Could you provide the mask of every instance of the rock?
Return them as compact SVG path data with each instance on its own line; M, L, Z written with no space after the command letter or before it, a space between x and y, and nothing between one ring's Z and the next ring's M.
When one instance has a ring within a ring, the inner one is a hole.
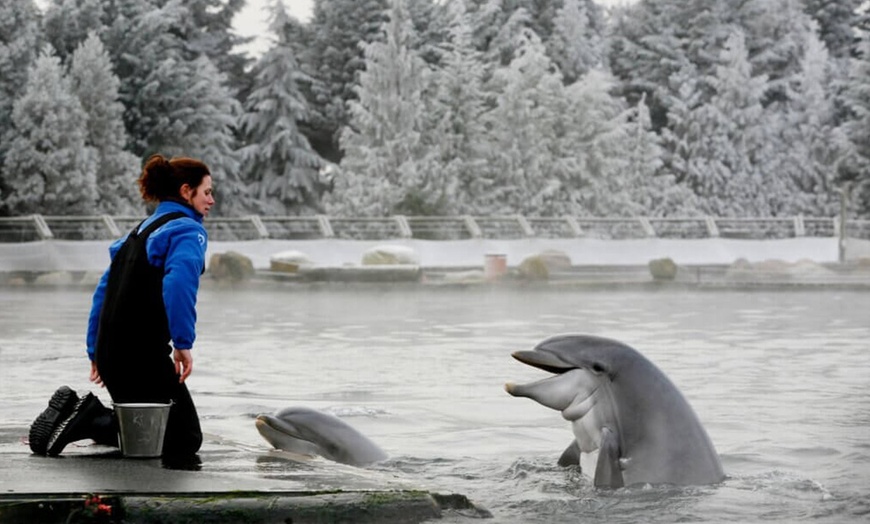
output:
M539 255L534 255L524 259L517 268L518 275L522 280L535 281L548 281L550 272L548 266L544 258Z
M278 272L295 273L301 268L313 267L314 263L307 255L300 251L294 250L289 250L278 253L270 257L270 270Z
M793 279L799 280L805 278L825 278L834 276L834 272L818 263L807 259L802 259L792 263L777 259L769 259L752 264L744 259L738 259L726 270L726 277L733 280L742 281L774 281L778 280L789 281Z
M398 245L381 245L370 248L363 253L362 260L362 265L366 266L375 265L419 265L419 257L415 251L410 247Z
M543 251L538 255L545 264L550 272L561 271L566 271L571 269L572 265L571 258L564 252L559 250L549 249Z
M225 253L216 253L210 258L208 266L209 273L218 281L239 282L250 279L254 274L254 268L251 259L237 252L229 251Z
M677 264L670 258L666 258L654 259L649 261L648 266L653 279L657 281L670 281L675 279L677 274L678 268Z

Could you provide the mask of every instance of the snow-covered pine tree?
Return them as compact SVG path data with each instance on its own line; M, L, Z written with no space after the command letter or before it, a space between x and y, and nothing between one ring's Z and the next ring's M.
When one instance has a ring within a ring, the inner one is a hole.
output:
M558 149L553 152L560 163L571 162L567 167L558 171L561 187L560 196L551 207L560 211L554 214L579 216L637 216L643 211L642 203L635 193L637 185L645 182L638 179L639 173L632 171L630 151L633 127L629 119L631 111L627 110L623 101L610 95L616 82L610 74L600 69L593 69L574 83L565 88L566 107L557 112L559 127L565 131L560 133L556 142ZM646 159L652 163L656 159Z
M89 34L94 33L98 35L102 33L105 27L105 13L103 0L50 0L43 17L43 25L46 39L56 50L63 63L68 63L68 59L76 49L86 40Z
M205 55L192 60L187 58L187 43L178 35L188 11L178 1L170 1L161 9L145 9L140 0L132 0L128 6L131 19L119 18L111 30L113 41L120 47L113 50L122 84L120 92L125 108L125 120L131 143L128 149L142 159L154 153L191 156L203 160L210 168L214 177L217 202L213 212L217 214L234 215L247 213L250 206L247 190L238 177L239 157L235 141L235 127L241 108L227 86L226 79ZM118 39L115 33L125 27L124 38Z
M239 36L233 27L233 20L246 4L248 0L184 0L183 4L189 14L182 22L180 29L188 51L186 58L192 60L205 55L225 77L225 83L233 94L247 91L250 87L246 71L254 60L236 48L250 42L253 38ZM156 0L156 6L163 7L176 0Z
M69 69L70 86L73 93L77 96L86 115L87 129L86 144L97 152L97 212L119 215L140 214L143 210L136 182L139 174L140 159L125 150L127 137L123 122L123 106L118 99L118 90L120 82L113 72L110 57L96 33L91 33L85 41L73 52Z
M316 210L325 187L319 172L327 163L318 156L298 127L298 122L307 119L309 111L305 97L299 89L299 81L309 81L300 69L286 31L291 21L282 2L278 0L270 5L271 14L270 29L277 39L255 65L253 90L244 105L245 111L240 120L240 128L245 144L242 150L242 177L250 186L255 199L255 208L259 213L285 215L296 214L309 210Z
M638 213L644 216L672 216L683 217L695 215L695 195L685 186L677 183L673 174L663 168L664 150L661 137L652 130L652 124L648 107L643 96L626 121L627 131L625 145L625 156L627 163L625 173L626 187L630 200L639 206Z
M433 170L431 177L439 176L443 178L446 192L448 196L441 211L449 213L475 213L474 203L487 187L484 172L485 160L483 150L486 132L481 116L485 110L485 97L482 85L484 66L481 55L473 46L470 23L462 0L456 0L447 5L450 17L449 34L440 66L432 72L432 89L434 96L427 98L426 119L428 123L423 138L427 161L420 168Z
M788 194L784 195L776 212L783 215L834 216L839 212L839 197L835 184L837 167L844 153L843 147L848 142L842 131L836 127L836 110L832 85L834 68L823 42L812 31L808 39L800 73L794 76L789 87L788 102L777 115L780 137L778 172L789 179Z
M34 213L50 215L84 215L93 213L97 198L96 175L96 152L86 144L87 130L87 117L78 99L72 92L59 60L47 44L30 70L23 95L15 102L12 116L13 128L7 135L8 149L2 168L2 179L5 186L2 199L2 207L5 214L16 215Z
M850 140L852 154L839 173L840 183L848 183L853 189L853 201L855 212L864 217L870 212L870 33L863 33L857 47L856 54L850 61L849 74L841 98L848 112L847 120L840 126Z
M784 193L785 181L775 170L769 149L773 147L766 134L769 123L761 103L766 87L766 76L752 76L742 32L735 30L726 42L715 75L709 75L705 80L714 93L709 103L697 106L684 118L683 127L690 133L691 139L686 141L687 150L683 151L685 164L684 180L698 196L700 211L712 216L770 216L776 205L776 201Z
M39 24L39 10L33 0L0 0L0 137L11 128L11 116L13 104L22 94L27 78L28 71L38 55L41 35ZM6 140L0 140L0 164L2 164Z
M489 181L489 187L483 188L475 206L481 214L527 214L533 216L548 216L556 212L554 203L560 201L561 181L555 167L564 160L552 152L558 131L555 124L564 111L565 98L561 75L546 55L543 44L531 29L524 29L516 45L515 57L508 66L496 70L487 89L495 100L495 107L484 115L484 124L488 130L487 161L484 180Z
M422 92L428 81L428 69L423 61L410 47L413 29L404 0L392 0L388 20L383 26L384 38L365 45L365 70L361 73L357 99L348 103L352 121L342 132L341 141L344 156L341 166L344 174L337 182L330 208L336 214L371 216L384 216L396 213L419 214L437 207L446 196L440 180L426 179L417 167L424 153L421 143L422 121Z
M337 163L341 157L339 141L341 130L348 124L350 117L347 111L348 101L357 99L355 88L359 81L359 75L365 64L363 46L381 37L388 0L314 0L311 20L309 24L312 41L306 43L310 48L306 54L302 69L311 72L315 79L309 103L312 111L309 135L321 145L317 148L322 157Z
M557 12L554 21L553 35L547 44L548 54L561 70L565 83L569 84L574 82L592 68L597 66L601 60L601 42L599 36L590 27L590 17L584 0L564 0L564 4Z
M855 30L859 23L859 9L863 0L803 0L805 12L816 20L819 25L819 34L831 56L837 59L848 58L853 50L856 42Z

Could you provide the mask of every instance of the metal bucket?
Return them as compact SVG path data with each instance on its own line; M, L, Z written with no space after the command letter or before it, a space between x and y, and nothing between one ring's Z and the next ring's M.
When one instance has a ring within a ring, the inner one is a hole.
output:
M120 433L120 445L122 453L125 457L148 458L158 457L162 455L163 442L171 404L151 403L124 403L113 405L119 425Z

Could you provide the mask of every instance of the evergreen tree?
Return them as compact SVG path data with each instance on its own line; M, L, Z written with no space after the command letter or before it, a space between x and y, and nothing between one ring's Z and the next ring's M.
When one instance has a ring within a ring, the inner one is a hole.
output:
M123 16L118 17L110 30L110 39L120 47L113 49L117 73L122 82L120 92L125 108L125 123L130 139L129 150L141 158L156 153L197 157L208 164L215 180L217 199L215 214L232 215L246 213L250 205L246 188L238 176L239 158L236 150L235 125L241 108L227 86L226 79L205 55L192 60L188 59L186 43L179 35L188 11L177 2L170 2L160 9L150 8L140 0L125 0Z
M644 216L690 216L695 214L695 196L686 186L677 183L675 177L664 169L664 151L661 138L653 131L651 117L643 97L631 112L630 117L625 124L627 128L625 147L625 159L627 164L624 171L625 191L629 193L628 199L639 208L638 213Z
M638 216L645 210L641 196L649 182L643 177L649 174L637 165L632 165L633 155L654 154L655 150L644 151L641 143L636 142L636 129L630 120L633 112L627 109L622 101L610 95L615 82L610 74L599 69L594 69L565 89L566 107L557 113L559 126L564 132L559 134L557 157L571 163L560 170L561 194L557 201L561 208L558 214L578 216ZM660 158L654 156L639 159L647 167L655 167ZM632 152L632 145L638 149Z
M43 23L46 38L52 45L64 64L79 45L83 43L91 33L101 34L105 28L105 17L104 2L100 0L52 0L45 12Z
M543 44L533 31L525 29L516 47L515 57L508 66L495 71L489 88L495 99L495 107L485 115L485 124L489 130L486 177L489 187L483 187L476 206L483 214L508 214L549 215L556 211L554 203L566 200L558 193L563 187L559 180L572 171L571 166L556 172L561 166L556 163L563 159L551 151L556 141L557 129L555 123L564 110L560 105L565 98L561 75L546 56Z
M246 72L253 60L243 53L236 50L237 47L250 42L254 38L238 36L233 27L233 20L245 5L247 0L185 0L182 4L186 9L188 16L182 19L179 28L187 50L186 59L195 60L201 56L207 56L225 78L225 82L233 94L247 92L250 88L249 76ZM157 7L165 7L178 0L156 0Z
M806 13L815 19L819 26L819 34L831 56L838 59L848 58L855 47L856 41L855 29L859 26L861 0L803 0Z
M307 139L301 132L297 123L306 119L309 111L305 98L297 83L308 80L299 68L286 30L292 24L281 1L275 1L271 7L271 30L277 37L275 44L261 57L254 70L254 89L245 104L245 112L241 118L241 130L247 144L243 149L243 178L251 184L259 213L286 215L306 209L317 209L324 186L319 173L327 165L312 149Z
M603 9L593 0L500 0L468 0L469 11L475 14L477 19L475 35L478 48L489 56L500 58L500 65L507 65L513 57L512 43L516 43L519 35L525 29L530 29L535 32L545 45L550 59L560 65L565 57L562 43L569 43L573 46L576 42L554 41L575 36L565 34L565 30L574 30L570 26L579 22L585 24L585 34L587 42L602 40L605 26ZM573 12L585 12L585 20L569 18Z
M752 77L743 35L736 30L727 41L721 53L721 62L714 75L707 76L704 80L714 93L709 104L694 105L691 98L697 90L685 89L682 96L686 110L676 111L682 135L666 133L674 152L682 158L673 165L680 169L679 178L690 187L699 198L699 208L703 213L714 216L770 216L777 205L776 200L784 194L784 178L777 176L770 164L770 139L765 133L766 117L761 101L765 91L767 77Z
M30 67L37 57L41 35L39 28L39 12L33 0L0 0L0 137L11 127L11 114L14 101L22 94ZM0 140L0 163L2 163L5 147Z
M423 88L427 85L427 68L424 62L410 47L413 37L413 29L404 0L393 0L388 20L383 27L383 40L371 42L365 46L365 69L360 75L359 100L350 102L351 122L342 134L341 144L345 154L341 165L344 175L336 182L335 199L331 205L334 213L369 216L383 216L395 213L416 213L419 208L436 206L446 195L440 179L424 178L418 168L418 162L424 153L421 143L422 123L421 113Z
M124 149L127 141L127 136L123 124L123 106L118 99L119 79L114 75L108 53L95 33L91 34L73 53L69 72L72 93L77 96L85 113L87 125L86 146L93 148L97 154L97 210L102 213L124 215L141 213L141 204L136 183L139 173L140 160Z
M851 154L840 168L839 177L840 184L848 184L854 188L854 200L857 205L857 213L862 216L870 213L870 33L863 33L861 37L855 57L851 59L849 73L845 88L842 94L842 101L848 112L848 119L840 126L849 139Z
M387 0L314 0L310 28L310 50L306 55L303 70L308 71L314 78L310 102L312 112L308 134L313 143L318 144L318 152L329 161L337 162L341 159L340 132L348 123L351 116L347 113L348 101L357 100L355 89L366 61L363 50L365 45L381 38L381 27L385 20L385 11L388 6Z
M13 128L7 135L9 146L2 168L4 187L2 202L3 212L13 215L35 213L50 215L81 215L93 213L96 202L96 152L86 144L86 126L87 118L78 99L71 91L68 80L64 77L59 58L54 55L50 46L46 46L30 70L23 95L15 102L12 116Z
M484 145L487 132L482 117L485 110L485 96L482 83L484 67L480 53L473 47L471 22L465 9L465 1L459 0L447 4L450 22L446 47L441 66L433 71L432 80L434 95L425 113L430 119L426 127L429 131L423 135L423 142L428 151L427 162L422 163L421 168L431 170L430 177L442 176L448 197L440 207L440 211L450 213L475 213L474 204L485 192L488 183L484 175L485 165Z
M645 92L656 130L667 125L668 102L676 94L669 90L671 76L680 73L688 62L703 76L714 74L718 58L714 50L720 49L735 30L744 34L750 62L754 74L768 75L768 87L763 101L765 105L785 100L786 85L791 77L799 71L806 39L810 32L809 19L801 10L796 0L724 0L716 3L705 0L641 0L616 12L607 59L614 74L623 82L622 93L634 104ZM714 93L707 88L703 94L706 103Z
M566 83L572 83L591 69L599 64L601 59L600 52L601 44L597 34L591 30L590 18L585 5L581 0L564 0L564 4L557 12L554 22L553 35L548 44L548 54L560 68Z
M783 195L778 214L789 215L836 216L839 206L839 199L835 185L837 165L845 152L843 148L847 141L841 130L836 128L836 111L832 87L833 77L833 65L823 44L818 38L811 38L802 62L801 74L795 76L789 95L789 104L780 115L780 162L778 172L789 178L788 194Z

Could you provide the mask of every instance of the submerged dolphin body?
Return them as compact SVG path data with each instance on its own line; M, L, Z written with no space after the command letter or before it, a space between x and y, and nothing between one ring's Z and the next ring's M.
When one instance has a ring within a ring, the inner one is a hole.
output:
M303 407L290 407L282 410L273 415L259 415L255 423L259 432L264 439L277 449L307 455L317 455L336 462L357 466L364 466L387 459L387 454L371 441L355 429L337 417L317 410Z
M509 383L504 388L513 396L530 398L547 407L560 411L565 419L571 422L575 438L559 459L559 465L579 464L580 453L598 451L594 483L598 487L619 487L637 484L697 485L718 483L725 477L718 454L697 416L678 389L655 365L634 349L618 341L587 335L562 335L547 339L530 351L517 351L511 355L519 361L555 374L537 382L521 385Z

